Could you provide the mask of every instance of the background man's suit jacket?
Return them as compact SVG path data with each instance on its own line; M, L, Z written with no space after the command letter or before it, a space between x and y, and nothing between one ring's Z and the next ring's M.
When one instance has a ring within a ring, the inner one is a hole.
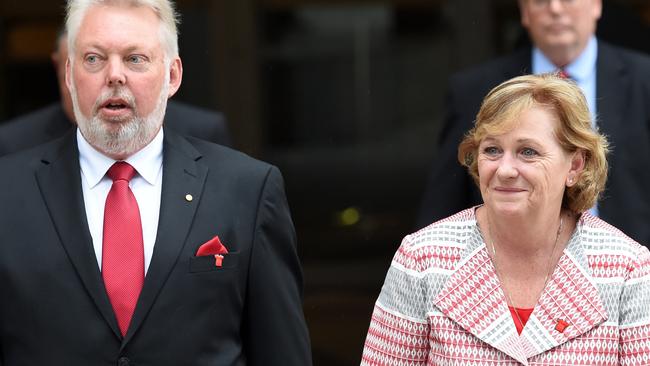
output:
M59 101L43 108L0 124L0 156L42 144L62 136L74 126L66 116ZM220 113L187 105L183 103L169 100L166 111L164 125L183 135L196 137L227 146L231 145L225 117Z
M604 195L598 206L600 217L623 231L641 244L650 246L650 157L650 57L619 48L599 40L597 62L597 90L596 94L597 122L600 131L608 137L612 150L608 158L610 170ZM531 49L523 49L516 53L487 63L476 68L451 76L447 104L448 111L445 124L441 133L440 144L425 191L417 225L420 227L482 202L480 192L466 170L457 161L457 148L464 134L472 127L483 99L491 89L507 79L531 72Z
M0 333L0 365L90 365L94 366L135 365L139 366L220 365L311 365L310 346L302 309L302 274L296 250L296 238L279 171L274 167L222 146L192 138L184 138L165 128L161 209L154 252L128 333L122 338L102 281L85 215L75 132L44 145L0 158L0 171L11 173L10 179L0 179ZM196 257L197 248L217 234L228 250L221 267L216 267L214 256ZM186 194L192 194L193 200L186 200Z

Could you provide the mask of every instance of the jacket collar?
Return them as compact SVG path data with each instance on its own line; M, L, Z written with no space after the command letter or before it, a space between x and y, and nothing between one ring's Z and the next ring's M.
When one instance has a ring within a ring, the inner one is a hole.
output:
M581 239L584 222L581 218L521 335L518 334L493 264L488 255L487 248L477 225L465 243L466 247L457 266L433 301L440 311L467 331L484 342L501 351L523 364L528 366L528 359L560 345L587 332L605 321L607 317L599 291L593 280ZM569 325L560 332L556 327L561 320Z

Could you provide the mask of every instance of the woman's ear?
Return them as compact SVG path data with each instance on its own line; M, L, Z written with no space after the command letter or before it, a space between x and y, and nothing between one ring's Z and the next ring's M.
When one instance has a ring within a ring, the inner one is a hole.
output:
M581 174L584 169L586 160L586 155L584 150L580 149L572 154L571 160L571 164L570 169L567 176L566 186L570 187L576 184Z

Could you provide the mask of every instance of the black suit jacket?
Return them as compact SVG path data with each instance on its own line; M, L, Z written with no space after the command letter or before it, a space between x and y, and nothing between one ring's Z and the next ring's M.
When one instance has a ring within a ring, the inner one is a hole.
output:
M598 44L596 105L598 127L610 140L612 151L608 158L610 169L606 189L598 207L601 217L644 245L650 245L650 156L650 57L613 46L599 40ZM442 130L437 154L425 191L417 224L420 227L471 206L482 202L480 192L467 172L457 161L457 148L464 134L472 127L484 96L494 87L508 79L531 72L531 49L529 48L454 75L450 78L445 125Z
M25 115L17 117L0 125L0 156L42 144L62 136L73 127L73 123L71 123L63 111L61 104L57 102ZM225 119L223 114L192 106L169 99L166 111L164 125L183 135L196 137L230 147L231 143Z
M125 365L149 366L210 365L311 365L309 340L302 310L302 274L296 251L296 239L279 171L274 167L222 146L191 138L186 139L166 128L164 137L163 174L160 217L154 252L128 333L122 338L102 281L85 215L75 132L38 147L0 158L0 171L11 172L11 178L0 180L0 326L0 365L90 365L94 366ZM229 251L219 269L212 256L195 257L197 249L217 234ZM185 199L187 193L195 198L189 202Z

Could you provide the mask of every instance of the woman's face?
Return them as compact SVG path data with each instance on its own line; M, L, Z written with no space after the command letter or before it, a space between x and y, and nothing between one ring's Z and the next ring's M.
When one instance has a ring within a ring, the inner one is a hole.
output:
M485 205L495 212L507 215L521 215L558 212L561 205L565 186L573 184L577 175L577 168L582 166L582 160L575 158L578 154L566 152L560 145L554 133L559 122L553 111L537 106L524 111L512 131L499 135L487 135L481 142L478 149L478 170L480 181L480 189Z

